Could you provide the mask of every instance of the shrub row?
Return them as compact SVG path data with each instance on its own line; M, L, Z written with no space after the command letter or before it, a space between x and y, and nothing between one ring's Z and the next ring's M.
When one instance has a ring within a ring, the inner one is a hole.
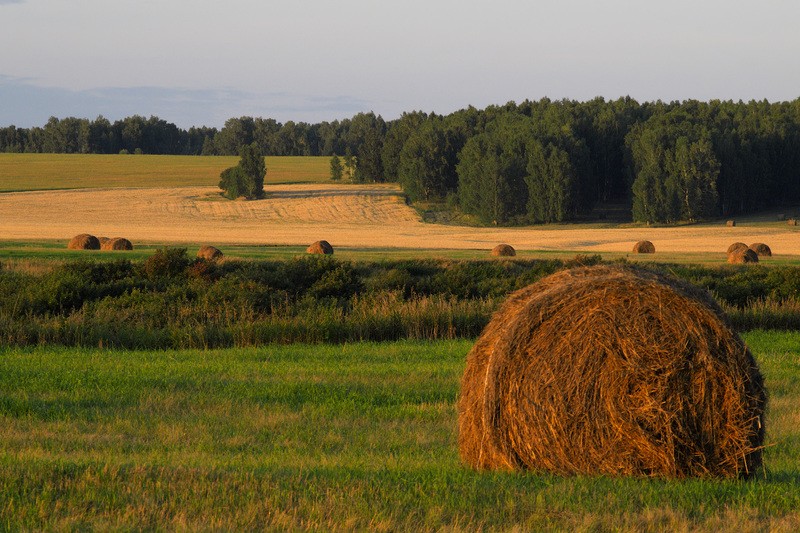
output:
M180 348L242 346L296 342L346 342L362 340L433 339L477 336L505 295L558 270L580 264L597 264L600 256L578 256L571 260L414 260L353 263L326 256L310 256L288 260L212 262L188 259L185 248L161 249L145 261L68 262L47 273L28 273L0 267L0 345L54 344L130 348ZM651 264L649 268L668 272L712 291L739 328L800 328L800 267L711 267Z

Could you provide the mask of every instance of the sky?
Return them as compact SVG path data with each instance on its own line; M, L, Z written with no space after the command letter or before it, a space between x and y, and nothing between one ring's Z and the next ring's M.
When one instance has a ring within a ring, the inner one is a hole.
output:
M787 101L800 97L800 3L796 0L490 0L68 0L0 0L0 126L41 127L50 116L118 119L135 114L159 117L184 128L203 125L221 127L229 117L248 116L310 122L348 118L371 110L389 120L414 109L445 114L470 106L478 107L539 98L586 100L630 96L640 101L699 99Z

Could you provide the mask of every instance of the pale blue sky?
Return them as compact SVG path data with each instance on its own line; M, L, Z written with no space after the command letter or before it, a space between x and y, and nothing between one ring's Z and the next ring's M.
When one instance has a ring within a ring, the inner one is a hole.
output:
M726 99L792 100L800 96L800 1L794 0L729 1L679 0L660 2L625 0L492 1L418 0L395 1L331 0L0 0L0 125L41 126L50 115L95 118L99 113L112 120L133 114L156 115L184 127L202 125L221 126L226 118L244 115L313 122L351 117L356 112L372 110L390 120L404 111L421 110L448 113L472 104L477 107L543 97L585 100L598 96L613 99L627 94L639 100Z

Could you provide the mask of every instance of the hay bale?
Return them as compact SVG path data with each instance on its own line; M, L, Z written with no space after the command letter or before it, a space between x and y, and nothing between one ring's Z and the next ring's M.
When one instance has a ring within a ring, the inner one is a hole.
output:
M197 257L205 260L212 261L217 260L222 258L224 254L217 248L213 246L208 245L204 245L200 247L197 253Z
M80 234L73 237L68 243L67 248L75 250L99 250L101 246L99 240L95 236L88 234Z
M735 227L736 225L736 224L735 220L729 220L726 222L726 226L729 227Z
M491 256L502 257L511 257L516 255L516 251L511 245L505 244L499 244L491 250Z
M729 254L739 250L744 250L748 249L748 247L745 243L739 242L735 242L728 247L727 252Z
M133 250L133 245L128 239L120 237L116 237L110 239L100 246L102 250L124 250L126 251Z
M772 253L770 247L763 243L754 243L749 246L749 249L756 253L760 257L771 257Z
M639 241L634 245L633 250L634 253L646 253L648 254L655 253L655 248L652 242L646 240L642 241Z
M306 252L310 254L322 254L329 255L334 253L333 247L325 240L321 240L313 243L307 248Z
M105 236L100 236L102 237L98 237L101 247L102 247L102 245L110 240L109 238Z
M737 249L727 255L727 262L732 264L755 263L759 262L758 255L754 251L749 248L743 249Z
M793 226L797 226L797 220L793 218L792 218L787 221L787 223L788 225Z
M708 293L679 280L632 267L595 265L559 272L512 294L495 314L468 356L459 399L459 449L462 460L475 469L526 470L559 474L661 476L675 478L692 476L747 477L761 465L766 397L763 379L751 354Z

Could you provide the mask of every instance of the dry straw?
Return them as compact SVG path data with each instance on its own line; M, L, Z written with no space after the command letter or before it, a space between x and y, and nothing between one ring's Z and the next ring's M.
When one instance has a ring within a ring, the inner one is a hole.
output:
M133 245L128 239L120 237L116 237L110 239L103 243L101 249L104 250L124 250L126 251L133 250Z
M748 248L739 248L727 254L727 262L733 264L752 263L756 263L759 261L757 253L752 250Z
M459 447L462 460L475 469L528 470L566 475L585 474L684 477L747 477L761 465L766 397L763 380L752 355L708 294L686 283L640 269L618 266L595 266L562 271L512 294L490 321L468 356L459 402Z
M511 245L505 244L499 244L491 250L491 256L502 257L511 257L516 255L516 251Z
M727 251L728 255L739 250L744 250L748 249L748 247L745 243L739 242L735 242L728 247Z
M210 245L204 245L200 247L197 253L197 257L205 260L212 261L220 259L223 257L222 251L215 247Z
M334 253L333 247L325 240L321 240L313 243L307 248L306 252L310 254L322 254L329 255Z
M754 243L749 246L749 249L756 253L760 257L771 257L772 255L771 248L767 244L761 243Z
M69 242L67 246L68 249L81 250L99 250L101 246L100 242L95 236L88 234L80 234L73 237Z
M633 250L634 253L646 253L648 254L655 253L655 246L651 241L643 240L644 241L639 241L634 245Z

